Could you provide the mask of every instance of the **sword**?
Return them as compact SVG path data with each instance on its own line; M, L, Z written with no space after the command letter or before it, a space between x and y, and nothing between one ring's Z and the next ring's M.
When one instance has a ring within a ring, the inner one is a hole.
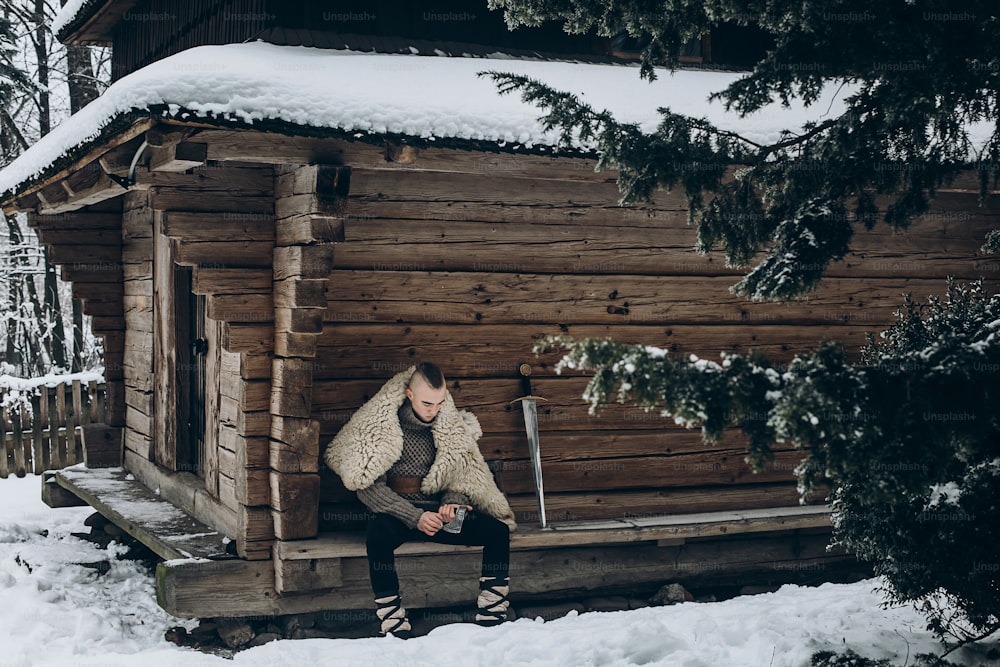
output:
M539 433L537 415L537 400L548 400L532 394L530 378L531 366L523 362L518 369L521 376L524 395L510 402L512 403L520 401L522 407L535 486L536 498L538 504L541 528L547 528L541 462Z

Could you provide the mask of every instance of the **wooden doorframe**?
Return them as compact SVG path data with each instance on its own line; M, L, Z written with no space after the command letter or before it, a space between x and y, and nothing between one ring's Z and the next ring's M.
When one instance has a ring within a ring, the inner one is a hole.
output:
M204 398L204 356L194 355L192 334L204 328L204 298L192 294L192 268L175 263L174 240L162 234L162 212L154 215L154 253L153 282L154 304L154 384L153 447L154 461L170 471L190 473L204 477L204 407L199 415L193 414L192 397L200 394ZM202 381L201 392L193 391L193 381Z

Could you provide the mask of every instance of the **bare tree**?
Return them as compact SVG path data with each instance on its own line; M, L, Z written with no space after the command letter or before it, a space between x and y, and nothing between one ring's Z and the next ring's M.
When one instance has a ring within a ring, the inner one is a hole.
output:
M4 129L0 143L0 165L10 162L34 141L47 134L60 119L78 111L99 95L106 79L106 53L87 47L64 47L55 40L50 28L54 8L42 0L1 0L0 5L0 40L0 127ZM71 297L68 286L60 281L44 247L40 247L21 217L6 219L6 243L0 243L0 252L7 253L7 261L0 264L7 289L0 294L0 312L4 325L0 330L5 339L0 347L12 369L21 374L39 374L55 369L77 371L83 370L88 339L92 339L79 302ZM64 311L71 307L71 340L67 339Z

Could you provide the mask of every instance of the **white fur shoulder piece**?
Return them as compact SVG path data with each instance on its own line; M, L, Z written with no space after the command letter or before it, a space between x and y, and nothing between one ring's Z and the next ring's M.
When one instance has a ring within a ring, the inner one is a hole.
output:
M341 479L347 489L355 491L369 487L396 462L402 454L403 436L396 412L406 399L405 391L415 366L393 377L366 403L357 411L330 443L324 455L325 462ZM477 418L471 412L458 410L449 391L432 427L436 452L435 459L421 486L422 493L431 494L446 491L458 492L467 496L475 508L505 522L513 530L516 526L513 513L505 497L496 485L477 443L483 432Z

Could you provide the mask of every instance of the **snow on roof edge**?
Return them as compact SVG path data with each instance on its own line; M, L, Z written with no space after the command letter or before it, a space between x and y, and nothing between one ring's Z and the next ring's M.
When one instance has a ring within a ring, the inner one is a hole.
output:
M102 0L67 0L66 4L59 8L54 17L50 28L52 32L60 40L69 35L62 32L71 26L85 22L95 11L104 4Z
M735 130L755 140L768 141L786 130L840 111L843 95L832 94L813 106L785 109L775 105L750 117L740 117L707 98L742 75L729 72L691 71L663 72L654 83L640 79L636 66L477 58L457 58L365 53L254 43L195 47L151 64L116 81L105 93L40 140L0 172L0 196L5 202L19 190L53 174L57 165L66 166L87 146L91 147L128 116L150 116L150 110L165 107L167 116L181 121L225 118L251 128L273 123L297 134L308 131L346 133L356 138L399 136L432 143L446 139L470 148L491 145L494 151L547 150L559 145L559 131L546 129L539 120L543 110L512 95L500 96L493 81L479 75L486 69L520 73L576 94L597 109L608 109L620 120L637 123L643 130L652 131L661 119L657 109L668 105L675 112L704 117L724 129ZM589 153L595 146L578 144L575 149Z

